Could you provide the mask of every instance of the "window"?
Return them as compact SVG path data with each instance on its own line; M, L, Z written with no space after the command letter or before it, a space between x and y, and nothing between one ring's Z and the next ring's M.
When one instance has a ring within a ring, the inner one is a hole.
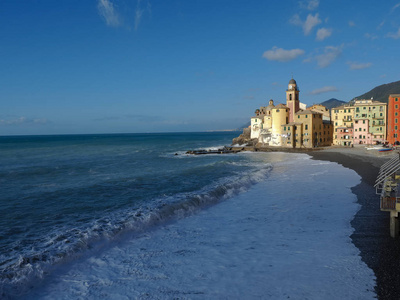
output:
M305 130L308 130L308 125L306 123L305 127Z
M308 118L308 115L305 115L305 118Z
M398 128L397 124L395 127L395 130L399 129Z
M398 98L395 98L396 103L398 100Z
M286 131L286 125L284 128L284 131Z
M298 115L298 119L300 119L300 115Z
M363 124L365 124L365 120L363 120Z
M395 108L398 109L398 105L396 103Z

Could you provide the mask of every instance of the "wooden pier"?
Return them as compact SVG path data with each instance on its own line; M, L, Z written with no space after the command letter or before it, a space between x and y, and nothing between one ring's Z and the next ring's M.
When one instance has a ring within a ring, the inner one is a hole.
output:
M394 238L399 237L399 221L398 217L400 210L400 153L398 153L391 158L391 159L381 166L379 173L374 186L376 189L376 193L380 195L380 207L381 211L386 211L390 212L390 235Z

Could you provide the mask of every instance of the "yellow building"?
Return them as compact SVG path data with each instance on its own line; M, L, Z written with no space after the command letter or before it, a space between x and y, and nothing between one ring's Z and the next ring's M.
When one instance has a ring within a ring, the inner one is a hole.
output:
M332 131L333 127L329 121L323 121L323 114L309 110L304 110L296 113L294 117L295 122L283 125L282 124L284 140L286 143L285 147L300 148L310 148L326 146L330 146L332 143Z
M271 141L270 146L282 146L282 124L286 124L288 123L289 115L289 109L286 105L282 104L279 104L272 109L272 124L271 137Z
M334 128L333 139L333 144L336 145L349 146L353 145L353 137L354 107L350 105L344 105L331 109L331 117Z
M310 107L307 108L307 110L318 112L323 114L323 119L326 120L330 120L330 113L329 109L328 109L324 106L320 104L315 104Z
M295 80L292 78L289 82L286 92L286 104L280 104L275 107L271 99L269 105L256 110L256 116L251 119L251 138L256 138L262 145L298 148L302 147L309 148L321 146L328 146L332 144L332 139L333 129L329 117L329 112L323 105L315 105L310 109L303 110L299 99L299 89Z

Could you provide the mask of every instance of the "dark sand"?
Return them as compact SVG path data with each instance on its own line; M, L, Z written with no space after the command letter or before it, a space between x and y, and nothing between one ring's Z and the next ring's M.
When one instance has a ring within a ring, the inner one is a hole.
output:
M379 195L376 195L374 185L380 166L391 158L397 154L391 153L379 154L375 152L375 155L363 149L351 148L332 148L308 153L313 159L330 161L338 163L357 172L363 178L360 184L352 188L353 193L356 194L361 208L355 216L351 223L355 230L351 237L354 244L361 252L362 259L375 273L377 279L375 288L379 299L400 299L400 238L394 239L390 237L389 224L389 212L381 212L379 204Z

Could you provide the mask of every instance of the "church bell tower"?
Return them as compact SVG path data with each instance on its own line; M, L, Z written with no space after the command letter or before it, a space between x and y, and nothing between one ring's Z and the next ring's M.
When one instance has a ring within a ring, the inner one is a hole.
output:
M296 82L293 78L289 81L288 88L286 91L286 104L289 109L289 123L294 121L294 114L299 111L300 108L299 103L299 90Z

